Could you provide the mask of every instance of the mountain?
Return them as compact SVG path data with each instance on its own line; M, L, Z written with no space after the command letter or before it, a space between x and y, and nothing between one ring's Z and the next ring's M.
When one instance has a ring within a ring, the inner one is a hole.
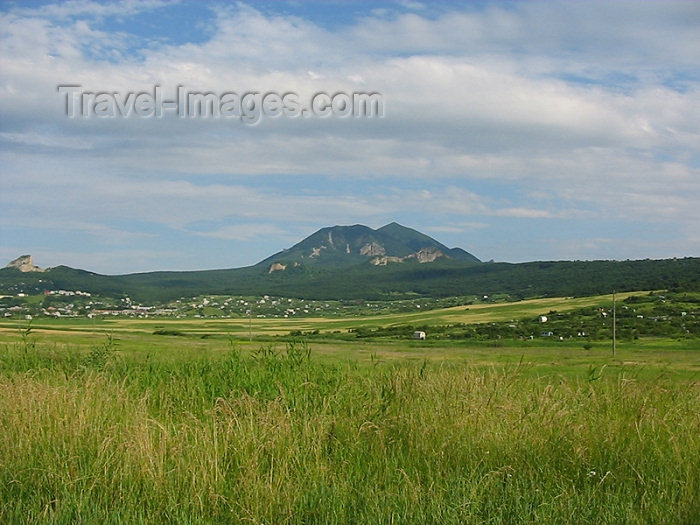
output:
M325 227L286 250L279 252L255 265L242 268L199 271L165 271L109 276L63 266L36 271L30 256L22 256L0 271L0 294L36 294L51 290L78 290L104 296L119 297L126 296L146 304L203 294L246 295L270 295L316 299L376 300L422 296L443 297L448 296L509 294L513 299L547 296L580 296L619 291L656 290L700 290L700 258L626 261L546 261L522 263L481 263L476 257L458 248L448 248L430 237L410 228L392 223L376 230L362 225Z
M478 258L459 248L449 248L432 238L413 229L392 222L376 230L363 225L337 226L323 228L286 250L281 251L255 265L267 268L268 273L306 266L329 268L341 268L367 263L377 266L407 262L430 263L440 259L453 260L469 263L480 263Z

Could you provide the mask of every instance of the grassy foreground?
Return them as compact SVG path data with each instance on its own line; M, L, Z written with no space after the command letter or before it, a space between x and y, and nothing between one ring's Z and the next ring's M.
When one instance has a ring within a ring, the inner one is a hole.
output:
M478 366L460 362L359 362L316 360L304 344L288 344L285 350L264 346L250 355L233 347L216 355L184 360L136 359L116 351L109 341L88 353L27 342L3 345L0 361L0 523L205 523L218 524L345 523L649 523L692 524L700 521L700 388L696 380L672 378L662 373L631 376L623 370L592 368L584 375L539 377L516 365Z

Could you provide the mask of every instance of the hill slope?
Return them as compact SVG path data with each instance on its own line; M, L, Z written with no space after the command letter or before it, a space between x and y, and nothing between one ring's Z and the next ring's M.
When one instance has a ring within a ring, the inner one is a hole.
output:
M443 297L461 295L488 295L503 293L515 298L592 295L602 293L655 289L700 290L700 258L632 261L540 262L513 264L506 263L466 264L453 260L437 261L429 265L413 264L376 266L366 263L347 268L327 269L294 268L290 271L269 273L263 268L250 267L237 269L183 272L158 272L113 276L107 276L64 267L50 269L43 273L23 273L15 269L0 269L0 294L35 293L56 289L79 290L110 296L128 295L134 299L146 303L204 294L257 295L265 294L313 299L384 299L421 296Z
M16 265L0 269L0 294L41 293L47 290L78 290L109 296L129 296L140 302L150 303L203 294L258 295L265 294L313 299L385 299L405 297L507 294L514 298L527 298L543 296L583 296L603 293L655 289L700 290L700 258L629 261L556 261L513 264L505 263L480 263L476 257L458 248L450 249L428 236L394 222L376 230L360 225L323 228L300 242L252 266L243 268L200 271L156 272L109 276L62 266L42 271L21 271Z

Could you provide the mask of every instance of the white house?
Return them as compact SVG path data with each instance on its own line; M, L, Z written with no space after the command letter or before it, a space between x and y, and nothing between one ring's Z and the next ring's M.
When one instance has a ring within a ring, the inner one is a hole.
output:
M413 336L414 339L421 340L425 340L426 338L426 332L422 331L414 331Z

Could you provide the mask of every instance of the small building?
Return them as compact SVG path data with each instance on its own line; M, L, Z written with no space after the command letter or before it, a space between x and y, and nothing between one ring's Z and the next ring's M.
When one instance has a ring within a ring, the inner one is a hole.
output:
M414 339L421 340L425 340L426 338L426 332L422 331L414 331L413 336Z

